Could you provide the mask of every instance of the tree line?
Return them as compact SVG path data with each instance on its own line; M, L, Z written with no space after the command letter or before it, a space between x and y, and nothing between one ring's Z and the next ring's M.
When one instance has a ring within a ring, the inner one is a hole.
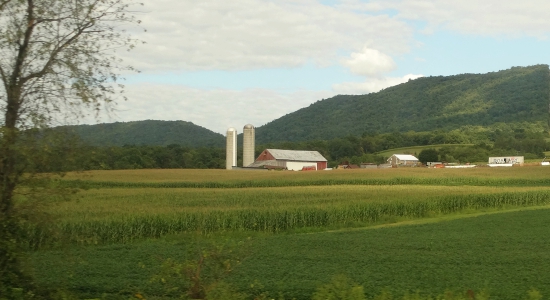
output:
M380 164L385 162L389 155L379 154L383 151L396 148L418 146L429 146L430 160L453 162L484 162L491 156L523 155L527 159L544 158L544 152L550 150L547 131L534 128L508 128L504 126L498 126L491 129L474 127L446 132L442 131L422 132L400 132L380 134L365 133L361 136L350 135L330 140L316 140L301 142L285 142L256 145L256 155L265 149L278 149L319 151L329 162L331 168L345 161L353 164L368 163ZM225 169L225 148L217 147L200 147L196 148L174 144L166 146L132 145L105 147L91 146L81 141L78 136L61 134L52 130L50 133L36 132L41 138L32 137L32 140L41 140L44 145L36 146L48 151L41 151L39 156L34 157L31 164L36 172L57 172L82 170L148 169L152 168L165 169L187 168L194 169ZM238 165L242 166L242 151L238 152ZM421 151L409 154L421 156Z

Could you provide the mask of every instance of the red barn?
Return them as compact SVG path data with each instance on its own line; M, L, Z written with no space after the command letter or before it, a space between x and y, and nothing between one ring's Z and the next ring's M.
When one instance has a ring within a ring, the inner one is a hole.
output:
M270 149L265 149L258 157L253 164L252 164L247 167L252 167L273 166L285 168L289 170L301 170L305 167L310 167L314 166L316 170L323 170L327 168L327 160L317 151L290 150Z

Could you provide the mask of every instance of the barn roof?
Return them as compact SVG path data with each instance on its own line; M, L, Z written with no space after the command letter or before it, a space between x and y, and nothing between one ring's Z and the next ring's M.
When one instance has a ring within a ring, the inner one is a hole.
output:
M278 164L283 164L274 160L258 160L248 166L247 167L253 168L257 168L267 166L274 166L283 167Z
M415 156L406 154L396 154L392 155L395 156L400 160L414 161L418 161L418 160Z
M272 149L267 149L268 152L277 160L303 161L319 162L320 161L328 161L317 151L290 150Z

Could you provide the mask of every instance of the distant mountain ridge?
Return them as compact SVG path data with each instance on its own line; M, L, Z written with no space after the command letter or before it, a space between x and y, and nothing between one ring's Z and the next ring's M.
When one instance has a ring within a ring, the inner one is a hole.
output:
M85 143L96 146L149 145L155 145L166 146L172 144L177 144L190 147L224 147L225 143L225 139L223 135L186 121L173 121L145 120L143 121L120 122L91 125L83 125L67 126L59 127L79 136Z
M391 87L376 93L364 95L341 95L322 100L270 122L263 126L256 128L256 143L290 141L300 141L320 139L324 140L350 135L360 135L364 133L379 133L415 131L449 130L469 125L487 126L499 122L548 122L550 97L550 74L548 65L537 65L528 67L516 67L506 70L484 74L466 74L450 76L424 77Z
M417 131L451 130L471 125L488 126L497 123L548 123L550 98L550 71L548 65L537 65L526 67L516 67L506 70L484 74L465 74L450 76L423 77L367 95L338 95L328 99L324 99L256 128L256 144L291 141L328 140L349 135L359 136L365 133L383 133ZM147 145L162 145L177 144L190 147L225 147L225 139L223 135L186 121L168 121L146 120L145 121L123 122L89 125L64 126L78 135L88 144L99 146ZM239 135L239 145L243 136Z

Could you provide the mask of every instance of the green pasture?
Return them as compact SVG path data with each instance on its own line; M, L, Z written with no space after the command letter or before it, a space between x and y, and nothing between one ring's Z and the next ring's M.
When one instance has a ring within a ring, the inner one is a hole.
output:
M287 298L308 299L319 285L330 281L332 276L342 274L363 286L369 299L387 289L394 295L401 297L404 293L420 291L422 295L437 295L447 291L486 290L495 299L524 299L527 291L535 286L544 295L549 295L550 241L546 238L549 234L550 209L539 209L484 215L418 224L332 232L272 235L255 235L219 234L212 237L222 244L228 240L245 241L239 254L243 261L223 279L251 297L263 292L276 299L280 293ZM181 261L194 258L193 254L201 251L199 245L190 241L187 235L176 235L158 239L141 241L130 244L117 244L36 251L31 255L35 274L41 284L76 291L83 297L103 297L107 299L126 299L138 292L150 299L158 299L163 293L162 286L150 282L166 259Z
M437 223L353 231L295 235L273 236L262 240L255 244L254 252L231 277L231 282L243 288L251 281L258 280L268 291L281 292L299 299L306 299L320 282L327 282L333 274L343 274L362 284L369 296L377 295L386 287L396 294L419 290L434 295L447 289L476 290L486 289L497 299L522 299L529 288L536 287L545 295L550 295L550 274L546 271L550 266L550 241L546 238L550 233L547 225L550 220L550 212L548 209L489 215Z
M530 251L538 247L549 250L544 240L548 230L540 224L548 221L546 210L505 213L431 224L385 228L379 226L491 212L550 206L550 167L517 167L511 168L437 169L418 168L300 172L283 171L263 172L215 170L144 170L71 173L50 183L54 187L83 188L69 198L52 193L42 212L51 221L40 224L25 223L25 232L37 280L44 285L68 289L83 297L120 294L124 297L139 292L158 297L164 294L162 286L151 286L150 280L167 258L188 263L202 249L198 241L207 240L213 245L229 242L240 245L235 251L246 253L226 280L251 296L254 292L248 287L256 281L268 291L307 300L317 285L329 281L331 276L342 273L362 285L371 296L386 286L395 291L420 290L431 294L444 292L447 287L461 290L489 288L499 295L525 295L529 285L544 290L537 277L546 263L524 263L524 257L534 259ZM532 274L522 279L525 285L505 282L498 273ZM444 278L448 284L430 284L437 278ZM499 254L494 256L487 250L490 244ZM29 201L24 194L19 198L22 204ZM510 243L507 235L522 242ZM500 253L511 246L509 256ZM466 239L472 241L467 251ZM389 255L395 256L396 260L387 260ZM476 259L477 267L468 258ZM427 256L422 260L415 255ZM429 247L421 245L430 241ZM302 249L312 250L304 254Z

